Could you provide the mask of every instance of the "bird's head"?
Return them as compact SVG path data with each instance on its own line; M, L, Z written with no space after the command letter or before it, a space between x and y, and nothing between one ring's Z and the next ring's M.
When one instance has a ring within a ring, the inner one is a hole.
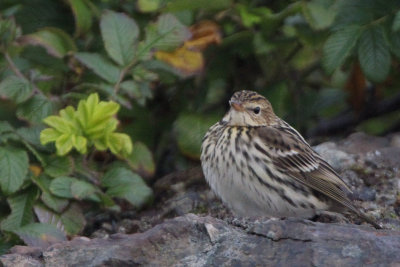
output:
M266 98L256 92L243 90L234 93L229 102L230 106L229 110L224 117L222 121L231 126L266 126L270 125L275 124L277 118L273 111L272 107L270 103Z

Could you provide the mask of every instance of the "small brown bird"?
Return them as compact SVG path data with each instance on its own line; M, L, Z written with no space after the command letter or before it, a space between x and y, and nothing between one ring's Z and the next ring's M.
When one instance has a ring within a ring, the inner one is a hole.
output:
M231 107L224 117L210 128L203 139L201 154L202 168L206 179L212 189L222 200L227 206L240 216L251 217L269 216L282 217L287 217L291 216L309 218L324 210L335 210L347 208L377 228L381 228L378 224L357 209L346 195L351 191L330 165L315 152L299 133L288 124L275 115L271 105L266 98L255 92L242 90L235 93L229 102Z

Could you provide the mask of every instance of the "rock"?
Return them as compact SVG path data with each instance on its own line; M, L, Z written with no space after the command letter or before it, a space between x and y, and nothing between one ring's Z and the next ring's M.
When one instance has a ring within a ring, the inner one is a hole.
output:
M332 165L354 193L353 198L354 204L369 216L383 225L388 230L376 230L368 225L354 225L362 221L354 215L321 214L316 222L294 218L282 219L261 219L254 221L235 218L210 190L203 177L200 168L174 173L157 180L153 187L156 194L154 205L142 211L99 215L92 227L87 229L84 233L92 239L82 237L53 245L46 249L25 247L15 247L7 254L0 256L0 262L5 266L134 266L138 265L153 266L323 266L400 266L400 195L400 157L399 134L383 137L375 137L360 133L356 133L340 141L320 144L314 148ZM196 212L202 215L187 214Z
M285 220L269 219L243 223L236 221L235 226L224 221L208 216L202 217L192 214L183 216L168 220L143 233L139 233L131 235L119 234L112 235L107 239L94 239L90 241L79 239L56 244L43 251L42 262L27 256L20 256L16 254L4 255L0 257L1 262L6 266L135 266L139 265L152 266L325 266L394 266L400 262L400 232L388 230L376 230L370 226L365 226L316 223L311 221L291 218ZM31 265L20 265L24 263Z
M360 190L361 191L354 192L354 195L355 199L361 200L364 201L374 201L376 198L376 190L372 188L368 187L365 187Z
M347 152L348 153L357 154L370 152L380 148L385 147L390 145L390 141L386 138L382 137L371 136L361 132L357 132L357 133L352 134L341 142L339 144L342 150Z
M315 151L321 155L335 170L340 171L350 167L355 164L355 161L354 156L339 149L335 143L331 142L326 142L314 147L313 147Z

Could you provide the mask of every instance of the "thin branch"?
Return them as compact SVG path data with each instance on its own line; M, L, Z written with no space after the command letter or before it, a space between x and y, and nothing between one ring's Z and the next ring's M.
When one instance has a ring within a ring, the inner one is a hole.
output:
M377 117L400 109L400 94L397 94L396 96L383 100L375 104L368 105L362 113L358 114L353 111L349 111L332 119L326 121L322 121L315 127L309 131L308 130L307 136L310 137L325 135L349 129L357 125L361 122L371 118Z
M8 53L9 52L4 52L5 57L8 64L10 68L14 73L16 76L27 81L29 81L29 80L18 68L15 64L12 59ZM33 92L45 96L32 81L31 83L33 88Z
M4 54L7 62L9 65L9 66L14 73L20 78L27 80L28 80L20 71L14 63L10 56L9 56L8 52L5 52Z

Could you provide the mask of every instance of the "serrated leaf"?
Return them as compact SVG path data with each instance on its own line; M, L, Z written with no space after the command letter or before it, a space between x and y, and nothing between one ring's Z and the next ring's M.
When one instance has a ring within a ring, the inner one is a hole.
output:
M44 47L49 54L55 57L60 58L66 56L70 52L75 52L77 49L75 44L73 40L67 33L62 30L58 28L52 28L48 27L50 28L45 28L38 31L34 33L21 37L20 41L24 44L37 45Z
M36 205L34 208L37 217L41 223L45 223L50 224L54 226L63 232L68 235L75 235L80 233L83 229L86 224L86 221L81 209L79 207L77 203L73 203L61 214L57 214L41 205Z
M72 121L65 119L59 116L48 116L42 121L45 123L56 130L57 131L61 133L73 133L75 129L74 124Z
M332 34L328 39L325 44L323 50L323 56L322 61L323 65L328 73L332 73L336 69L342 65L346 59L350 54L356 43L361 33L361 26L349 26Z
M61 215L61 220L64 226L65 232L69 235L75 235L80 233L84 228L86 224L86 220L81 209L78 205L77 203L72 203L68 209Z
M0 134L6 133L9 132L13 132L14 130L14 129L9 122L5 121L0 121Z
M89 31L92 25L92 13L90 9L87 5L85 0L69 0L67 1L71 8L74 15L75 23L75 36L79 36Z
M382 26L373 26L366 29L361 36L359 41L358 50L358 58L362 69L367 78L372 81L376 82L380 82L384 81L388 74L390 69L391 58L388 45L384 36L384 32Z
M151 152L146 145L140 142L135 142L133 146L133 149L131 154L126 158L127 162L132 169L142 175L142 176L149 177L153 176L155 171L155 165L152 153Z
M149 201L152 197L152 191L150 187L148 187L141 177L128 169L123 167L113 167L106 173L101 181L103 186L108 187L106 194L112 197L122 198L126 200L136 207L140 207Z
M2 81L0 83L0 96L4 98L10 99L14 101L18 104L25 101L26 100L31 96L32 92L32 87L29 81L26 80L12 75L13 76L9 76Z
M43 192L41 196L41 199L46 206L57 212L62 212L68 206L69 202L69 201L63 198L57 197L48 192Z
M74 197L75 199L82 200L82 199L91 197L97 190L93 185L87 182L78 180L71 183L71 193Z
M35 95L27 101L22 104L24 105L19 105L17 111L17 116L22 119L28 120L32 123L41 123L44 118L54 113L56 106L54 102L50 100L43 96Z
M132 62L134 57L135 47L139 33L139 29L135 21L124 14L108 10L102 15L100 23L101 34L104 42L105 48L109 56L116 62L120 65L125 66Z
M179 148L182 153L187 156L194 159L199 159L200 155L200 149L203 137L211 125L213 125L219 119L212 117L203 117L196 114L181 114L175 122L174 127Z
M100 77L109 82L114 84L118 82L120 75L120 69L107 59L100 55L101 54L93 53L80 52L75 54L76 59L79 61L91 70Z
M24 241L26 245L37 247L46 248L51 245L57 243L67 240L63 232L58 229L54 226L50 224L38 223L33 223L24 226L13 231L16 234Z
M19 190L22 185L27 178L29 164L28 161L28 156L26 151L10 147L0 147L0 183L2 191L6 194L10 194L15 192Z
M132 142L130 138L127 134L119 133L111 133L108 137L107 144L111 151L113 153L117 155L120 154L125 157L127 157L132 151Z
M369 23L374 20L374 2L378 1L351 0L353 1L338 1L338 10L337 15L335 19L335 25L336 29L343 29L347 27L351 27L353 25L364 25ZM383 1L379 1L382 3Z
M51 183L49 188L51 193L59 197L68 198L73 198L74 196L72 195L71 188L72 183L79 180L74 178L66 176L60 176L62 177L58 177L51 181Z
M18 194L18 195L6 198L9 204L11 209L11 213L6 219L2 221L1 226L2 230L11 231L19 228L20 227L33 222L34 217L33 216L32 208L35 200L37 196L37 190L30 190L30 191Z
M138 48L138 58L146 58L149 51L153 49L166 50L172 50L183 44L184 41L190 38L191 34L188 28L179 21L176 17L171 14L164 14L159 17L157 22L154 24L149 24L146 29L146 37L145 42L141 44Z
M38 125L34 126L26 127L21 127L17 129L16 133L27 142L35 146L41 146L40 139L40 131L44 129L43 125Z
M73 159L70 157L65 157L51 156L46 159L47 164L44 169L44 172L50 176L53 177L63 176L67 176L73 172Z
M44 204L48 207L57 212L61 212L65 209L69 202L69 201L64 198L60 198L55 196L50 193L50 185L52 180L47 176L45 175L41 175L39 176L31 178L33 182L39 187L42 192L41 196L40 197Z
M140 89L138 85L135 81L132 80L128 80L121 83L120 86L123 92L125 92L128 96L132 98L139 99L142 95Z
M72 134L61 134L57 139L55 143L56 148L58 157L59 156L64 156L69 152L71 151L74 145L74 140L75 136Z
M34 206L34 211L36 216L40 223L50 224L54 226L65 233L64 228L64 226L61 221L60 216L60 215L40 204L38 204Z

